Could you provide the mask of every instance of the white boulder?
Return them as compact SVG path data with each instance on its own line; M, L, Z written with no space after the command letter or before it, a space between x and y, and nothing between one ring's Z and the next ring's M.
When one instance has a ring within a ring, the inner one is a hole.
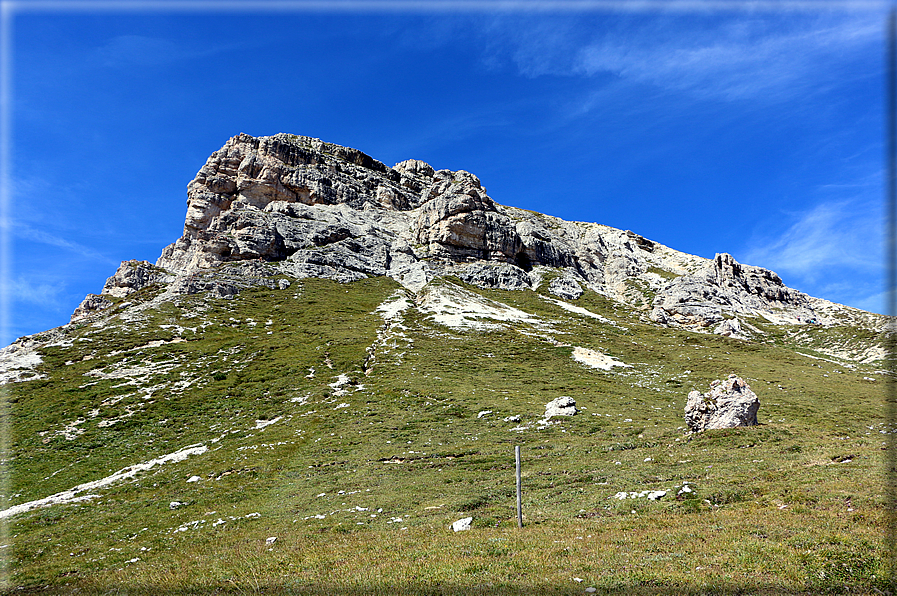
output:
M465 531L470 529L473 519L472 517L467 517L456 521L452 523L452 528L454 532Z
M692 431L699 432L705 430L757 425L757 414L760 404L758 398L745 381L732 373L726 381L716 380L711 383L711 390L703 395L698 391L689 392L685 409L685 421Z
M575 401L572 397L566 396L561 396L544 405L546 409L544 417L546 420L556 416L572 416L578 413L579 411L576 407Z

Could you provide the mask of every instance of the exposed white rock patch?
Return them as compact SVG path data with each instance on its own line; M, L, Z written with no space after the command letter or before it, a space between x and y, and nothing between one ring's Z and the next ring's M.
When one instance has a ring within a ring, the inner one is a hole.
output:
M102 479L81 484L71 489L41 499L20 504L0 511L0 519L6 518L38 508L86 500L98 497L100 495L80 495L79 493L96 490L117 482L132 478L140 472L148 470L156 466L183 461L192 455L199 455L204 453L209 449L204 445L199 444L186 447L180 450L151 460L126 467Z
M340 374L335 382L329 384L328 386L334 390L333 393L334 396L343 396L349 394L348 390L344 389L343 387L351 382L351 379L345 374Z
M593 350L577 346L572 353L572 357L578 362L590 367L608 371L615 367L631 368L632 366L610 356L597 352Z
M612 498L620 500L643 498L647 498L650 500L660 500L669 492L665 490L659 490L651 491L646 490L638 492L629 492L621 491L615 494ZM691 492L689 488L688 492Z
M381 315L385 321L390 321L400 317L402 312L411 307L412 303L409 301L406 292L398 291L393 294L377 307L376 312Z
M142 406L126 406L125 413L120 416L113 418L102 420L96 424L100 428L112 426L121 421L132 416L143 409Z
M144 349L159 347L164 345L180 343L186 342L187 340L181 337L176 337L171 340L153 340L145 344L124 350L114 351L109 354L109 356L116 356L124 353L136 351ZM164 324L162 327L167 327Z
M428 286L418 294L418 308L423 312L428 313L435 322L457 329L473 328L478 329L501 329L504 323L512 323L519 322L537 325L544 324L538 317L500 302L489 299L452 284L445 283Z
M275 418L270 420L256 420L256 424L253 430L260 430L266 427L279 421L284 417L279 416Z
M365 363L366 375L371 374L374 366L390 353L397 352L394 358L395 364L401 364L402 358L406 351L413 346L413 340L405 332L409 330L404 324L403 313L413 306L406 291L399 290L386 299L375 311L383 318L384 323L377 331L377 340L367 348L368 357Z
M539 296L544 300L556 305L569 312L585 316L616 327L625 330L627 329L621 326L615 322L603 316L588 310L584 308L558 299L545 296Z
M135 384L141 383L151 376L164 374L169 372L181 364L176 361L167 361L163 362L144 362L139 365L130 365L122 364L118 366L112 365L105 367L107 370L95 369L88 372L84 375L103 379L130 379Z
M79 427L84 424L87 420L79 417L79 418L65 426L62 430L56 433L64 436L66 440L72 440L85 432L84 429Z
M43 362L36 350L36 342L24 338L0 350L0 384L42 379L47 377L37 372L33 370Z

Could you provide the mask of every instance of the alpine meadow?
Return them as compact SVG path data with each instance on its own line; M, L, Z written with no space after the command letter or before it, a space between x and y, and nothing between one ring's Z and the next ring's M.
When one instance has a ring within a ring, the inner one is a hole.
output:
M124 260L99 293L88 295L64 326L20 338L0 351L0 377L8 404L2 414L7 434L0 516L7 535L0 537L9 594L530 594L882 594L893 586L887 570L885 465L887 434L884 387L889 381L887 317L816 298L786 286L777 274L722 253L711 259L685 254L628 230L570 221L498 203L475 174L410 159L389 167L361 151L290 133L263 137L238 134L212 155L188 186L184 234L163 250L158 262ZM724 428L693 422L726 406L714 396L724 387L757 395L753 421ZM521 448L523 528L517 528L514 446Z

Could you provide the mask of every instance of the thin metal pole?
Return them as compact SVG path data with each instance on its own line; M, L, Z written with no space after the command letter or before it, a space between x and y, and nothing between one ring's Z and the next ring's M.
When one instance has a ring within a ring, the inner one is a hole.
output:
M523 527L522 509L521 488L521 463L520 446L515 446L516 474L516 501L517 517L518 529Z
M886 108L885 121L887 128L885 135L886 141L886 175L887 241L887 285L886 289L889 332L886 337L889 367L892 374L886 383L886 417L890 426L887 443L886 497L888 502L886 513L887 528L888 582L891 588L897 587L897 504L897 438L894 434L893 428L897 419L897 381L894 376L897 371L897 341L895 323L897 312L897 13L892 7L887 19L886 94Z

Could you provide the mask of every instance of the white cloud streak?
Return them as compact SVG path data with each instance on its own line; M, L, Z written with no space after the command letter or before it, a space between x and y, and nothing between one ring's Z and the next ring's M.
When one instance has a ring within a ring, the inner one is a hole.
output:
M94 249L79 243L69 240L46 231L33 228L25 223L17 222L12 225L13 236L20 239L60 248L89 260L105 262L114 265L118 265L119 261L110 258Z
M803 94L829 78L852 57L877 43L881 34L881 25L878 19L865 18L831 25L813 26L793 31L780 31L766 23L759 26L750 21L725 27L709 36L678 35L659 44L620 46L617 40L606 41L584 48L575 69L589 75L601 72L613 73L624 79L691 94L698 97L729 100L762 98L768 101Z
M504 59L511 61L522 75L532 77L545 75L599 77L606 83L646 85L667 92L681 93L697 99L760 101L766 103L806 96L808 92L825 90L855 76L879 76L880 72L857 71L854 67L857 61L879 56L883 34L882 15L868 13L852 14L825 13L819 14L689 16L661 14L635 19L588 19L591 28L585 30L581 20L548 17L538 23L497 17L483 27L483 35L495 38L490 44L496 51L485 59L488 64L494 65Z
M208 47L193 47L164 38L135 35L120 35L112 38L104 45L96 49L93 56L95 62L106 67L140 67L164 65L189 60L205 58L236 47L224 45Z
M9 281L6 291L14 303L36 305L44 308L59 309L63 307L64 301L61 296L65 291L64 284L59 282L53 283L36 282L23 277L19 277L13 280Z
M856 274L880 275L884 253L883 208L875 201L861 201L841 200L821 203L806 211L795 215L793 223L782 233L776 237L763 236L755 237L745 254L744 262L772 269L784 276L795 276L809 283L820 281L829 286L838 282L838 271L849 270Z

